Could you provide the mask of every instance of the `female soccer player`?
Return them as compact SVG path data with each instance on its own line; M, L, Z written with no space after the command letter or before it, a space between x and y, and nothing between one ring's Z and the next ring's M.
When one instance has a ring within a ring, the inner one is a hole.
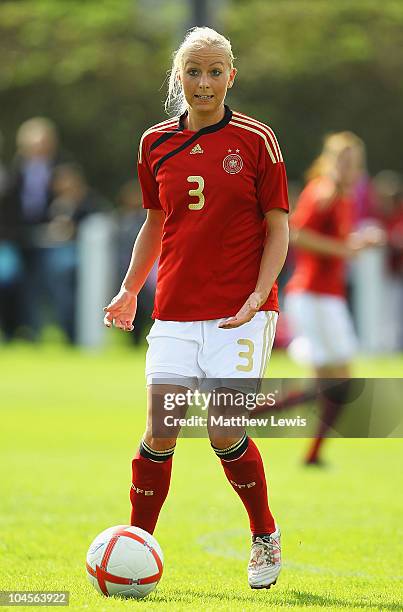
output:
M174 55L166 106L176 105L179 114L148 129L141 138L138 159L138 171L147 218L135 243L131 262L119 293L106 308L105 324L129 331L133 329L137 296L155 260L159 256L158 278L153 316L155 321L148 338L146 373L148 388L148 410L147 425L139 450L132 463L131 523L153 533L159 513L168 492L177 431L173 431L170 438L156 436L152 421L161 393L177 390L173 385L157 384L164 378L182 382L182 387L191 388L194 380L212 379L258 378L263 375L274 337L278 308L276 280L285 260L288 243L288 207L286 177L282 155L273 131L266 125L231 109L224 104L227 89L232 87L236 74L230 42L211 28L193 28ZM253 588L269 588L276 580L281 568L280 532L269 509L263 463L257 447L244 430L238 437L217 435L216 430L209 428L210 439L228 480L242 501L249 516L252 538L252 550L248 570L249 585Z
M362 249L379 244L381 239L380 231L369 228L361 233L352 233L354 212L353 193L365 168L365 147L361 139L351 132L342 132L329 135L325 140L322 152L307 172L308 182L297 203L296 210L291 219L291 239L296 248L294 272L286 287L286 310L295 338L290 347L290 352L312 364L317 379L343 379L347 383L335 385L334 390L328 389L323 393L319 392L319 399L322 405L322 417L318 432L310 447L305 460L307 464L320 464L319 452L326 432L333 423L345 398L348 387L347 380L351 377L350 362L356 350L356 338L346 301L346 262Z

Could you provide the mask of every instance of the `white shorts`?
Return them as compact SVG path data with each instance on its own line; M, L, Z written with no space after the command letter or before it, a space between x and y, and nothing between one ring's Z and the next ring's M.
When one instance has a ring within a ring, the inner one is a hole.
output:
M251 321L235 329L220 329L218 325L223 319L189 322L183 322L155 320L147 339L149 346L146 357L146 370L147 384L155 383L159 379L187 378L186 385L194 389L205 379L229 379L234 378L259 379L263 376L273 343L278 315L275 311L259 311Z
M294 338L288 349L292 358L301 363L309 363L318 367L330 365L339 365L349 362L357 350L357 342L352 322L346 302L342 297L304 292L302 293L291 293L286 296L285 303L285 310L292 334Z

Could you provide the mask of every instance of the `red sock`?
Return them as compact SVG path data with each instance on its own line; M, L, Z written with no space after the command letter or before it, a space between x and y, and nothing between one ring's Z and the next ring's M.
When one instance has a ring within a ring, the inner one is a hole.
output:
M322 437L315 437L317 438L313 438L308 449L305 459L305 463L309 464L310 463L317 463L319 460L319 452L323 442L324 438Z
M274 519L269 509L265 474L262 459L259 451L252 439L246 437L247 447L241 456L234 459L228 459L232 454L227 452L231 449L215 450L218 455L227 453L227 459L220 458L225 473L227 478L239 496L245 507L249 516L251 531L253 535L273 533L276 529ZM241 441L234 446L242 444L242 439Z
M139 527L152 534L154 531L160 511L167 496L169 489L172 465L172 456L163 461L155 461L143 456L138 452L132 462L132 486L130 492L130 499L132 504L131 521L131 525Z
M340 385L341 391L336 387L340 397L335 397L340 401L337 403L322 393L319 396L321 412L320 416L320 420L316 434L311 443L305 458L305 463L316 463L320 461L320 453L323 443L326 438L330 428L334 425L343 408L343 402L344 398L341 394L349 390L347 385ZM332 389L329 390L329 394L332 390Z

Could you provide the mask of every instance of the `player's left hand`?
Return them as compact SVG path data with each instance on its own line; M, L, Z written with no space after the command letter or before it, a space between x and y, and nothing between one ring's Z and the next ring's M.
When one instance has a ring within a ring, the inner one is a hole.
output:
M236 328L248 322L253 318L267 298L263 297L259 292L253 292L248 298L245 303L238 312L235 316L231 317L224 321L219 324L218 327L224 329L231 329Z
M381 247L386 245L387 241L387 236L384 229L377 225L371 224L354 232L350 235L348 240L350 247L354 251L358 252L364 249L375 247Z
M364 242L365 247L376 247L385 246L387 239L387 235L384 229L377 225L370 225L364 228L361 233L363 244Z

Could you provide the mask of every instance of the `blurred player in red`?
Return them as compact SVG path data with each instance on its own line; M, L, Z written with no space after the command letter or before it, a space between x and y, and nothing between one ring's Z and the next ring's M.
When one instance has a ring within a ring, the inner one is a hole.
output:
M351 374L350 362L356 350L356 337L346 301L346 263L362 249L380 243L379 231L369 227L359 233L353 233L354 204L353 195L357 182L363 173L365 165L365 149L363 141L352 133L346 131L329 135L325 140L322 152L307 172L308 183L299 198L295 211L290 220L291 240L295 247L295 268L286 288L286 310L294 337L289 352L297 359L311 364L319 382L328 379L344 379L346 384L331 385L324 383L325 390L319 386L319 400L321 404L321 423L305 459L307 464L320 464L319 452L326 433L334 422L345 399Z
M130 331L136 311L137 296L156 258L160 255L153 317L155 321L148 338L149 346L146 359L148 394L147 426L139 450L132 463L131 523L152 533L169 488L172 462L178 430L166 438L155 434L157 405L164 393L195 388L202 379L253 379L263 375L274 337L278 308L276 279L284 263L288 245L288 206L286 176L282 155L274 133L267 125L230 109L224 102L227 90L233 86L236 73L230 41L208 27L191 30L175 54L169 84L167 106L176 108L178 115L149 128L140 140L138 170L147 217L134 246L131 263L119 293L106 308L105 324ZM281 568L280 532L269 509L264 469L259 450L244 430L236 437L230 434L220 436L210 427L210 440L231 485L242 501L248 514L253 542L247 577L252 588L267 588L276 581ZM176 386L165 383L167 378L176 382Z

